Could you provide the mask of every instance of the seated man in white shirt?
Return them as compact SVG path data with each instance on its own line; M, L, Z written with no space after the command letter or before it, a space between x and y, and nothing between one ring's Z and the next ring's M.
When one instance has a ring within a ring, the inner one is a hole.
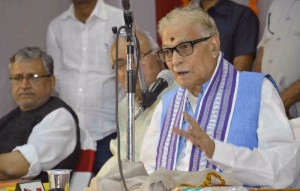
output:
M237 179L245 185L281 188L292 186L299 174L300 151L285 113L283 105L273 80L269 75L249 72L239 72L227 61L223 58L223 54L220 50L220 42L217 28L213 20L208 14L198 7L189 6L175 9L168 14L159 22L158 31L162 39L162 49L157 52L160 59L167 64L170 70L174 73L176 81L180 87L163 95L162 100L158 105L155 110L141 149L141 160L144 164L147 171L151 173L160 168L170 170L196 171L207 168L212 168L218 171L230 173Z
M58 98L51 96L55 83L55 78L53 74L53 62L52 57L40 49L35 47L27 47L20 50L11 57L9 65L11 85L12 87L12 95L18 106L4 117L0 119L0 180L6 180L20 178L38 178L45 182L47 178L46 170L54 169L73 169L77 163L80 155L80 139L78 121L77 117L73 110L64 102Z

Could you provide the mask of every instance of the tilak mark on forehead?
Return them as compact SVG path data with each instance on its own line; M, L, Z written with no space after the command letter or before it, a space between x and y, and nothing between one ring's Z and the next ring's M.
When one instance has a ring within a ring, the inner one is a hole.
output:
M170 40L172 42L176 39L173 37L171 37Z

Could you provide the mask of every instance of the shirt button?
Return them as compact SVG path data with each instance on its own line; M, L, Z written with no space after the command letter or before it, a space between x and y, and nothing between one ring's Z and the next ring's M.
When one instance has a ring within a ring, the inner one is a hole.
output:
M82 90L82 88L80 88L77 90L81 92Z
M273 63L273 60L271 59L270 58L269 63Z
M287 21L290 20L290 17L287 17L286 19Z
M280 41L282 39L279 37L277 37L277 41Z
M86 47L83 47L82 50L85 51L86 51Z

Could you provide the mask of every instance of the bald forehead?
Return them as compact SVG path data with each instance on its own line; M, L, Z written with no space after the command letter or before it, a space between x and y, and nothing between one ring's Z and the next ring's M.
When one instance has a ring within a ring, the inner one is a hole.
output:
M143 47L149 49L150 48L150 44L149 39L140 33L137 33L137 37L139 41L141 49Z
M139 32L138 33L137 31L136 36L138 39L140 46L141 51L146 50L146 51L150 49L151 47L149 40L145 35ZM126 49L127 43L125 38L119 38L119 45L118 43L119 52L121 51L126 53ZM113 45L111 49L111 54L114 55L116 55L112 52L115 52L116 46L116 45L114 42Z
M170 22L164 26L164 27L161 31L162 47L169 47L174 45L173 43L177 44L183 42L191 40L195 40L193 39L198 38L204 37L206 36L204 31L201 25L194 23L188 23L180 21L177 21L176 26L175 24Z

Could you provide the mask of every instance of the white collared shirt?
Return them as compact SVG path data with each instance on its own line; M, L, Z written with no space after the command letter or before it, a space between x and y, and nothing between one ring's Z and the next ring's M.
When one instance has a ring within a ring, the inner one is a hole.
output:
M47 36L47 50L49 54L53 56L54 62L54 69L57 80L57 89L60 98L67 102L75 111L79 118L80 126L87 129L95 141L99 140L116 131L115 126L114 112L115 104L115 75L109 57L109 50L113 34L111 28L115 26L119 27L123 25L123 12L119 9L106 4L102 0L98 0L97 5L88 19L85 24L79 21L75 18L73 5L63 13L52 21L49 25ZM119 85L120 99L125 95Z

